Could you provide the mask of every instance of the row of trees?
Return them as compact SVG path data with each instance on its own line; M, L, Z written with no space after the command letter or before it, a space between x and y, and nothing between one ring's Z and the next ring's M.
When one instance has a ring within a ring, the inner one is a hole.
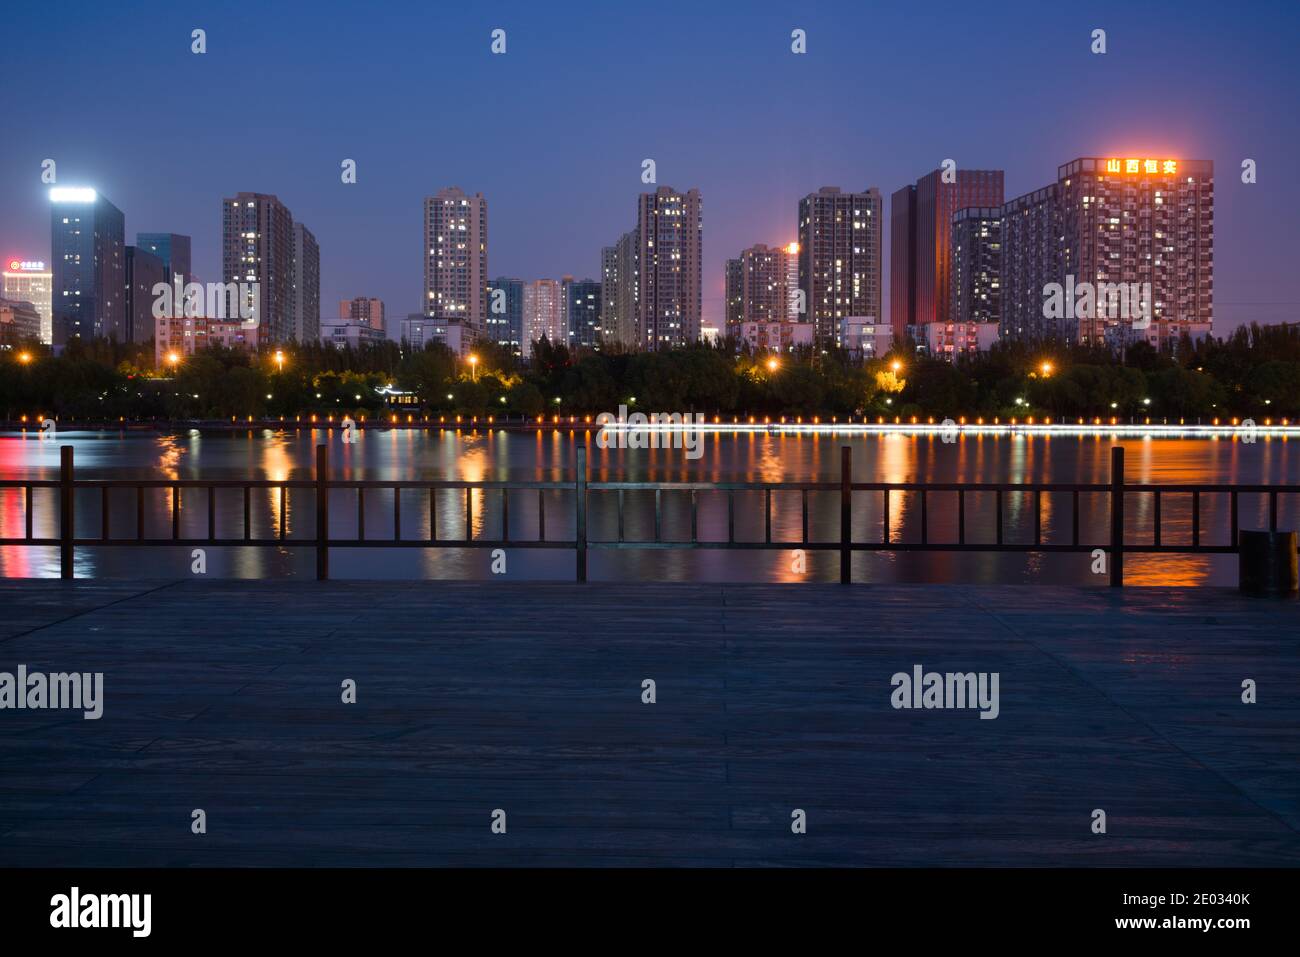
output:
M9 422L22 415L51 414L70 420L255 418L317 414L380 415L393 391L412 394L419 413L474 415L598 414L619 408L732 416L1009 417L1194 419L1300 417L1300 326L1244 327L1223 340L1184 341L1164 354L1141 342L1119 357L1105 350L1004 344L983 355L961 357L954 363L922 356L907 342L886 356L862 361L837 350L780 355L737 349L732 341L650 353L596 353L540 341L527 365L502 349L486 345L469 361L436 344L417 351L390 342L342 349L323 344L291 345L258 354L213 349L154 368L152 347L101 341L71 344L56 358L31 345L0 352L0 408Z

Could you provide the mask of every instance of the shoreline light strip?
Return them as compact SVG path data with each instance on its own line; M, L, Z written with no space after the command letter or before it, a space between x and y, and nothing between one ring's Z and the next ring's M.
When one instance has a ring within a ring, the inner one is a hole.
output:
M1085 435L1108 434L1131 436L1203 437L1260 436L1300 437L1300 425L1244 425L1068 424L1063 423L1043 424L912 424L866 423L847 424L669 423L640 424L610 423L601 426L594 423L536 423L542 425L581 427L612 432L676 432L687 430L706 432L740 432L818 434L832 433L950 435L974 434L1015 435Z

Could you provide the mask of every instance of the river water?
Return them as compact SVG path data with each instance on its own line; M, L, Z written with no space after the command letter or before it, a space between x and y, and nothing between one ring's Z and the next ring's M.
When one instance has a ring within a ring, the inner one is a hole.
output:
M589 442L591 480L838 481L841 446L851 447L855 481L1022 482L1108 483L1111 445L1125 446L1127 483L1300 483L1300 445L1284 438L1198 438L1078 436L964 436L946 444L939 435L708 433L698 460L677 449L601 449L583 432L373 430L346 445L337 431L60 433L52 442L33 434L0 434L0 479L58 478L59 445L73 445L78 478L311 479L316 443L328 443L334 478L572 481L577 443ZM589 553L590 580L837 581L838 554L809 550L802 567L794 553L803 526L800 495L788 492L773 495L772 538L790 545L774 551L594 550ZM1046 555L919 552L867 552L854 555L854 581L1106 584L1087 553ZM397 579L573 579L573 551L508 547L500 574L488 549L438 548L331 549L331 577ZM78 548L77 577L178 578L194 575L191 548ZM242 578L314 576L314 552L310 547L205 548L206 575ZM1132 584L1233 584L1235 556L1129 555L1125 580ZM0 546L0 576L57 577L59 556L54 548ZM885 519L880 493L858 492L854 499L854 540L880 541ZM893 540L919 541L920 499L895 492L887 517ZM839 494L811 494L809 504L810 539L838 539ZM969 494L966 507L967 542L992 541L995 535L994 496ZM625 501L626 538L653 539L654 493L628 492ZM697 530L701 540L727 539L727 495L701 493ZM764 535L762 494L736 494L735 539L760 542ZM928 505L930 542L956 541L956 495L932 493ZM512 540L537 538L537 492L512 492L508 512ZM567 491L546 492L546 533L553 540L573 537L574 495ZM441 537L462 537L465 530L464 493L446 489L435 494L436 519ZM1068 542L1071 531L1070 495L1043 496L1043 540ZM1033 540L1032 497L1007 494L1003 514L1007 541ZM1191 498L1167 496L1160 525L1165 543L1190 540ZM315 535L312 491L291 492L284 508L287 537ZM616 493L592 491L589 539L617 538ZM331 537L355 538L358 523L356 492L336 489L331 498ZM427 493L407 491L401 506L402 538L427 537L430 514ZM366 493L366 538L393 537L392 492ZM1106 496L1081 496L1081 540L1103 544L1108 536ZM662 537L690 540L689 496L664 492ZM501 537L500 492L471 500L470 517L476 537ZM1207 495L1201 500L1203 542L1228 542L1227 496ZM251 499L254 536L279 534L279 491L257 491ZM231 489L216 496L218 535L242 537L243 493ZM0 537L23 536L24 516L22 489L0 489ZM135 536L136 494L124 489L110 498L110 535ZM195 490L182 499L182 536L207 536L207 492ZM147 537L170 535L169 492L150 489L145 500ZM1150 540L1153 496L1129 495L1126 505L1130 540ZM77 496L77 535L94 538L101 528L100 495L88 491ZM36 490L33 528L36 537L58 534L55 492ZM1241 528L1267 527L1264 497L1245 497L1240 506ZM1280 528L1295 528L1300 517L1300 495L1280 498Z

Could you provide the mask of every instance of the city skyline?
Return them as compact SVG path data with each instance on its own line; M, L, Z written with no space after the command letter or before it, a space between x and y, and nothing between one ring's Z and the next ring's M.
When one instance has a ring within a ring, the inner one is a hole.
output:
M194 271L205 279L220 274L213 199L246 188L275 194L311 226L321 244L322 300L374 295L397 317L419 310L420 265L411 258L418 200L454 183L487 197L493 212L491 274L530 278L599 275L602 249L628 228L633 197L654 187L640 181L643 158L656 160L658 183L704 195L703 324L721 327L724 315L723 263L754 244L782 245L797 239L797 199L831 184L849 192L876 186L886 197L953 157L959 169L1004 169L1008 198L1039 187L1063 157L1106 155L1200 156L1217 162L1215 296L1216 332L1228 332L1243 321L1281 321L1294 305L1285 280L1291 245L1282 210L1298 196L1296 184L1280 173L1297 134L1269 122L1295 77L1225 88L1226 74L1206 77L1182 59L1199 28L1104 4L1086 20L1022 6L979 17L955 7L940 16L953 29L932 39L934 59L912 89L828 89L819 100L806 97L855 63L850 26L885 29L902 22L902 11L833 10L788 15L759 7L742 18L694 13L669 55L706 72L769 77L777 112L810 109L812 122L779 122L724 90L712 104L682 100L683 80L669 77L645 104L613 113L605 106L617 95L552 69L542 48L582 53L585 69L613 71L656 54L656 45L638 36L626 16L602 10L555 26L522 7L489 21L454 11L429 20L448 43L438 49L466 74L455 86L477 82L495 117L467 120L485 144L448 155L421 150L431 138L393 119L413 101L403 93L410 69L397 58L385 80L357 79L337 92L347 102L366 96L374 114L355 122L364 136L342 138L322 105L309 104L292 125L272 126L257 116L211 130L200 121L184 126L183 151L150 149L147 136L124 135L81 96L98 56L34 85L21 65L52 28L31 14L32 46L20 52L15 94L69 120L30 143L21 137L0 161L3 255L46 258L47 186L39 181L44 158L58 161L58 184L94 186L128 214L128 230L164 230L194 237ZM261 52L270 32L324 30L320 23L289 23L293 13L236 7L233 14L207 17L208 54L189 53L190 16L163 11L135 36L89 7L70 31L108 32L128 49L150 44L156 65L184 73L190 110L214 109L219 89ZM998 86L1000 103L962 109L992 95L993 78L965 78L957 54L963 43L1013 44L1046 31L1078 55L1050 57L1026 47L1017 69L1039 69L1062 97ZM601 116L601 150L564 149L526 113L535 97L559 95ZM1216 55L1255 69L1296 71L1287 58L1256 58L1251 52L1280 42L1278 31L1235 20L1216 33ZM681 120L671 138L643 127L658 100L671 100ZM264 137L272 148L252 154L215 148L234 136ZM1110 53L1092 56L1086 42L1094 20L1110 31ZM511 40L504 57L489 53L489 32L501 24ZM1241 184L1237 172L1246 157L1260 163L1260 184ZM795 25L808 31L808 54L791 54L788 31ZM888 241L882 250L883 314L892 295ZM882 69L903 70L905 57L888 47L878 52ZM357 184L345 186L338 175L343 159L357 160ZM125 83L134 74L123 57L103 66ZM364 46L379 28L359 23L357 42ZM1132 35L1141 36L1142 59L1127 55ZM297 84L325 81L311 70ZM492 135L512 149L492 149ZM809 129L820 149L808 150ZM254 22L262 32L235 29Z

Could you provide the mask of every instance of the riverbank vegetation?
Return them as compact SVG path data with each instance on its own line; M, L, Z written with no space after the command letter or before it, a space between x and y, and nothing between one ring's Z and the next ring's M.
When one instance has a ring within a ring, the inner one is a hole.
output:
M46 415L74 421L171 420L322 415L376 416L396 411L420 415L505 416L594 415L624 406L647 412L702 412L712 416L884 419L1009 418L1188 421L1253 417L1257 421L1300 418L1300 325L1241 328L1225 339L1182 344L1163 354L1145 344L1132 345L1121 358L1105 350L1010 344L952 363L919 355L909 344L881 357L860 361L842 352L777 354L736 350L727 342L652 353L601 353L538 342L528 364L491 345L478 349L470 360L435 344L416 351L391 342L352 348L292 344L254 354L213 348L154 367L152 346L76 341L57 357L33 345L0 351L0 414L9 422Z

